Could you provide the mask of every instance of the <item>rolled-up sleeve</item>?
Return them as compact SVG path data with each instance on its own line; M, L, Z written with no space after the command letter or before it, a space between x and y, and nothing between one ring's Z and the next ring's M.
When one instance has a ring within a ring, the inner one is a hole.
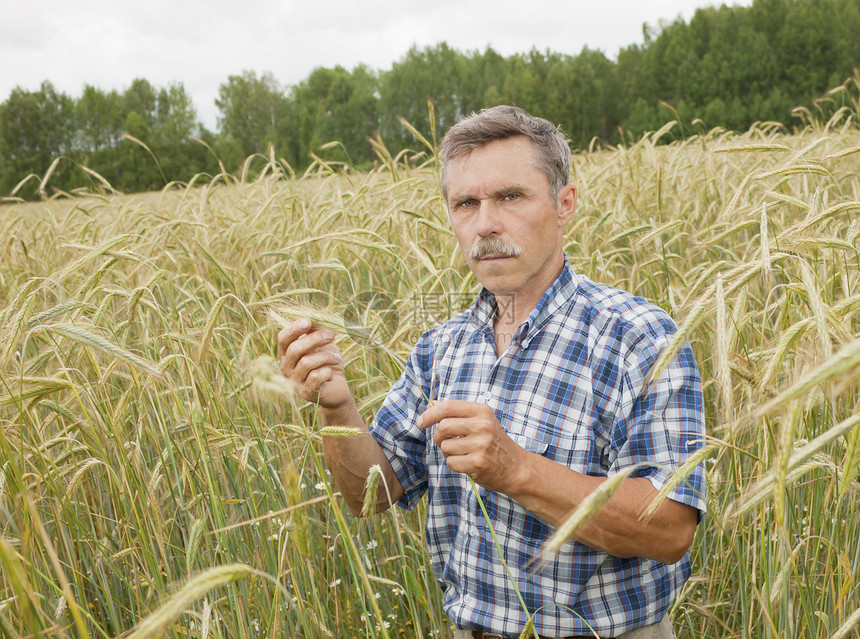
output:
M611 472L639 464L643 465L633 476L648 478L657 490L661 490L690 457L704 445L705 431L701 382L692 350L687 341L655 380L648 380L648 373L670 341L675 330L674 324L667 319L655 322L652 329L637 337L632 348L622 360L620 400L610 440ZM707 513L704 465L698 464L667 495L673 500L697 508L700 520Z
M427 472L425 456L426 441L425 432L415 426L419 415L426 409L432 388L432 351L429 338L426 334L418 342L407 362L403 372L388 393L370 426L371 434L381 446L405 492L398 502L400 506L410 509L414 508L427 489Z

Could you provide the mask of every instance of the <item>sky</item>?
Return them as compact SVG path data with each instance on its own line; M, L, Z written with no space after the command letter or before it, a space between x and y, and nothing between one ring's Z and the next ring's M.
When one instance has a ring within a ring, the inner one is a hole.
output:
M158 89L180 81L193 100L200 121L211 130L217 127L218 110L214 103L219 85L244 71L270 72L283 87L301 82L314 68L341 65L349 70L362 63L375 70L387 70L413 46L424 47L444 41L459 51L483 51L489 46L504 56L535 49L576 55L586 46L614 58L620 48L643 42L642 25L691 18L697 8L722 4L703 0L245 0L0 0L0 103L17 87L36 91L45 79L51 82L57 90L77 99L87 83L103 90L124 91L135 78L145 78ZM753 0L726 0L725 4L750 6Z

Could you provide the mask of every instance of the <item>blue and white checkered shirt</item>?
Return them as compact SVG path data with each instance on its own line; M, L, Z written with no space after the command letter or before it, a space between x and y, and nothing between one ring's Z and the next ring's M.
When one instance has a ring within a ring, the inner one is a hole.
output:
M384 449L405 491L399 505L410 509L428 492L427 536L434 574L442 589L444 610L458 628L477 629L518 637L527 619L501 563L467 476L450 471L439 448L432 441L432 428L425 432L414 426L429 400L467 400L488 403L511 438L521 446L582 473L599 477L641 462L652 464L633 474L650 480L657 490L702 443L704 428L700 380L691 349L686 345L658 380L644 393L644 377L677 328L664 311L640 298L575 275L566 259L564 269L515 333L507 351L497 359L492 324L498 306L494 295L484 290L472 308L423 335L371 425L371 432ZM534 562L553 529L506 495L478 488L510 568L541 636L560 637L597 631L601 636L613 636L662 619L690 573L689 555L673 566L643 558L618 558L571 540L547 561ZM705 479L701 466L669 496L705 513Z

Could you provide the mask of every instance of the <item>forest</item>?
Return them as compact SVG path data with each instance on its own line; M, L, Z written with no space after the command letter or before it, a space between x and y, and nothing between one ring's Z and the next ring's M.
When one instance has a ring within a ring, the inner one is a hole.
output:
M561 125L574 148L626 144L674 119L680 125L671 133L678 138L718 128L743 131L755 123L773 122L788 131L803 125L811 117L826 117L842 107L840 88L860 68L860 0L755 0L750 7L711 7L698 10L691 19L643 27L643 42L622 48L614 61L602 52L584 47L577 56L537 50L505 57L491 49L461 52L443 43L424 48L412 48L388 70L373 70L366 66L318 68L298 84L283 87L273 75L250 70L227 78L218 88L218 130L207 130L198 120L194 104L181 82L160 88L139 77L122 91L86 85L77 97L58 92L47 80L35 92L16 87L0 106L0 198L28 200L67 191L101 189L132 192L160 189L171 182L186 183L193 177L239 172L264 166L272 155L294 172L301 172L315 161L342 162L359 169L371 169L383 147L393 156L401 150L423 148L415 133L431 139L464 114L500 103L516 104Z

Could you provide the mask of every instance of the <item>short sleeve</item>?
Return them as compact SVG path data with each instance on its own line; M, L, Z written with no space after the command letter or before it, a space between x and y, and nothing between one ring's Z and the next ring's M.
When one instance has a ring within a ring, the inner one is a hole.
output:
M371 434L381 446L405 492L397 504L408 509L414 508L427 489L427 471L425 454L426 442L425 432L415 426L418 417L426 408L431 390L433 355L429 339L426 335L421 338L407 361L404 371L392 387L375 416L369 428Z
M664 335L645 334L640 338L624 364L620 411L616 416L610 441L611 471L619 470L636 464L646 464L633 475L648 478L659 492L668 481L690 457L704 445L705 431L700 377L690 345L686 342L657 379L646 384L647 375L670 340L676 327L667 319L657 323ZM673 500L697 508L700 520L707 513L704 465L700 464L667 495Z

